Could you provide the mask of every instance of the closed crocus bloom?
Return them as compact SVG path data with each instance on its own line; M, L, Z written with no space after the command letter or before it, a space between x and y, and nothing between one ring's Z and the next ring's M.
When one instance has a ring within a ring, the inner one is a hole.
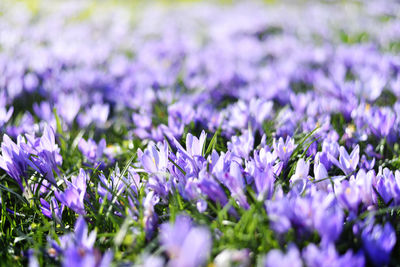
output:
M396 204L400 203L400 171L398 170L395 171L395 176L394 180L392 184L392 190L395 204Z
M312 96L312 94L308 93L303 93L299 94L291 93L290 96L290 103L296 112L303 113L311 100Z
M146 196L143 203L144 209L144 219L143 217L144 223L144 227L148 238L151 237L157 224L158 218L157 214L154 209L155 205L159 202L159 196L157 195L152 191L150 191Z
M317 160L314 161L316 161L314 164L314 182L317 188L321 190L328 190L329 185L331 184L328 173L324 165L325 164L323 164Z
M257 165L261 168L262 168L267 165L271 164L272 165L274 164L277 158L277 155L269 150L269 147L264 147L259 150L260 151L256 150L254 152L254 158L256 161Z
M257 167L256 166L253 175L257 192L258 198L260 200L265 199L263 198L269 199L273 196L272 195L274 188L274 184L275 180L273 167L269 164L268 164L265 169L266 170L262 170Z
M326 152L325 153L330 155L334 157L335 159L339 154L339 145L335 139L336 138L331 138L335 140L324 140L322 143L322 152ZM328 166L327 167L328 169Z
M396 182L395 176L392 171L391 171L387 168L381 169L383 168L381 168L376 178L377 178L377 182L376 183L375 188L377 192L376 197L380 197L387 204L391 201L397 202L399 200L397 199L398 195L399 189Z
M196 156L203 156L203 150L205 143L207 135L203 130L201 133L200 137L198 138L189 133L187 134L186 139L186 150L189 155L193 157Z
M377 196L377 200L379 198L381 198L385 204L389 204L392 201L393 197L392 190L391 192L392 186L392 182L391 178L393 177L388 178L380 176L376 185Z
M386 223L384 226L378 225L373 226L372 224L366 226L361 235L364 249L370 259L376 266L380 266L388 264L390 259L390 255L392 250L396 243L396 234L393 228L390 223Z
M306 161L302 158L298 160L295 173L291 178L291 182L295 182L297 180L302 180L300 179L306 180L308 177L310 162L308 161Z
M366 173L363 169L360 169L356 176L355 182L359 189L359 190L363 205L367 206L368 207L373 205L375 200L374 199L375 193L373 190L372 184L373 184L375 177L375 173L372 169Z
M41 104L35 103L33 105L33 110L38 117L43 120L48 121L54 120L54 115L52 112L52 108L49 102L45 101L41 102L39 103Z
M302 158L298 160L295 173L290 179L290 181L292 185L292 191L298 191L296 192L301 193L304 191L306 184L308 181L308 176L310 164L309 161L306 161Z

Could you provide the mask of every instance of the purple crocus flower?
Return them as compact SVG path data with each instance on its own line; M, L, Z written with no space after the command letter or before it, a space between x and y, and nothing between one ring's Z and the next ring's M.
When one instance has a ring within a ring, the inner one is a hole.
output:
M292 185L292 191L294 190L298 192L298 193L302 193L304 191L307 181L308 183L308 178L310 163L309 161L306 161L302 158L297 161L295 174L290 178L290 181Z
M58 146L55 141L55 137L54 130L50 126L46 125L44 128L42 137L35 139L27 134L27 137L32 146L30 148L25 145L24 146L25 149L35 156L31 158L32 162L42 175L49 181L53 183L56 183L53 173L53 171L59 174L58 165L62 165L62 158L59 152L60 150Z
M352 176L349 181L345 180L341 182L339 186L337 186L337 195L339 203L346 209L347 209L352 212L357 213L359 204L360 204L361 200L360 190L359 189L355 182L355 180L354 176Z
M372 207L376 202L376 195L373 189L373 184L377 183L375 182L376 178L374 170L371 170L366 173L363 169L360 169L357 174L355 180L356 185L359 189L359 193L362 200L363 205L367 207Z
M102 202L104 198L105 199L111 200L112 194L113 193L120 196L125 189L128 183L125 178L126 177L121 177L119 168L117 166L112 174L111 172L109 179L106 178L102 172L99 176L100 181L98 185L98 192L101 198Z
M321 152L317 152L317 155L315 156L319 155L319 159L321 163L323 163L326 168L326 169L330 169L333 163L331 160L331 158L335 158L336 159L339 153L339 144L335 141L324 140L322 143L322 150Z
M62 213L64 208L64 205L63 204L59 205L56 199L53 197L50 202L50 203L45 200L42 197L40 200L42 213L47 217L51 219L53 216L53 212L57 220L61 221L62 217Z
M51 125L55 125L55 119L50 103L46 101L44 101L40 103L41 104L35 103L33 105L33 109L36 115L42 120L49 122L51 122Z
M266 201L266 209L269 217L271 228L278 232L279 233L284 233L288 231L291 227L292 225L287 212L290 208L290 206L289 202L287 198L281 198L283 199L275 200L270 200Z
M299 251L295 245L294 244L290 244L286 254L285 254L281 251L277 249L274 249L269 252L266 257L264 261L264 266L267 267L273 267L277 266L288 267L299 267L303 266L302 260Z
M229 173L225 173L220 176L216 176L220 181L222 183L228 188L231 193L233 198L237 201L240 206L246 209L250 208L246 198L246 197L243 190L244 190L244 181L241 167L237 162L233 161L231 162Z
M384 225L385 226L377 225L373 226L371 222L364 230L361 235L364 249L370 259L376 266L380 266L388 264L390 259L390 255L392 250L395 245L397 240L395 231L389 222Z
M295 174L292 176L290 180L293 182L297 180L303 180L308 178L310 163L309 161L306 161L302 158L300 158L297 162Z
M26 111L23 115L19 121L18 125L9 125L6 130L6 133L15 138L19 135L21 135L25 133L31 133L35 131L36 129L35 122L33 117L30 112Z
M76 222L74 230L74 243L79 246L85 249L92 249L96 238L96 232L94 231L90 233L88 232L88 228L86 222L83 217L79 217L77 221Z
M170 105L168 108L168 127L173 136L178 136L182 134L184 129L184 126L188 125L193 119L195 115L195 112L193 108L193 104L192 103L191 104L189 99L187 100L180 101ZM203 132L202 135L204 134Z
M314 182L316 186L318 189L327 191L330 184L329 176L324 164L323 164L317 160L317 156L314 163L314 178L315 178Z
M227 153L222 152L219 154L214 149L211 156L211 161L209 167L212 173L213 174L217 175L221 173L228 172L232 161L232 153L228 151Z
M186 172L186 176L190 177L193 176L198 176L198 173L203 166L206 160L205 159L203 153L206 138L206 134L203 130L199 138L195 137L189 133L186 137L186 149L184 149L182 145L173 137L171 137L177 149L177 161L174 161Z
M376 135L377 137L382 138L387 137L392 131L395 121L396 117L394 113L391 109L387 107L382 107L384 108L379 108L373 109L373 111L371 115L367 117L368 123L371 129L372 133Z
M269 163L264 170L262 170L257 167L254 168L254 170L253 175L258 199L261 200L265 198L269 200L272 196L274 188L275 177L273 167Z
M202 193L211 199L212 201L220 203L223 206L228 203L228 199L224 191L221 187L218 182L213 179L211 175L204 169L200 171L199 176L200 181L198 185L198 187Z
M159 197L152 191L150 191L146 196L143 203L144 211L144 227L147 235L147 239L151 237L157 225L158 217L156 211L155 213L154 207L159 201Z
M143 265L140 266L147 267L164 267L165 265L164 259L160 256L150 255L146 255L143 261Z
M82 104L81 100L77 94L71 94L67 95L60 95L56 104L57 111L60 115L62 119L64 119L67 124L71 124L75 118L79 111Z
M233 136L231 142L228 142L228 149L236 156L240 158L248 159L250 153L253 149L254 143L254 137L251 131L246 130L241 136Z
M113 258L113 254L109 251L105 253L102 258L100 251L93 247L96 239L96 231L89 233L87 225L83 217L79 217L75 224L74 232L60 237L60 245L54 242L52 242L55 249L58 253L62 254L62 262L63 266L79 266L86 267L109 266Z
M363 168L367 170L372 170L374 168L375 164L375 158L373 158L370 160L367 159L366 155L362 155L360 164L361 168Z
M357 145L353 150L350 155L348 153L344 147L340 147L339 151L340 153L339 157L339 161L335 158L331 155L329 159L347 175L348 175L354 171L355 171L359 162L359 157L360 159L359 152L359 146Z
M387 204L392 200L397 204L399 202L400 198L400 190L399 185L397 181L398 181L392 171L390 171L387 167L382 170L381 166L380 169L377 175L377 181L375 185L374 185L377 192L374 193L378 193L377 198L381 197L383 201Z
M284 142L282 136L277 142L275 138L274 140L273 143L274 152L285 165L288 161L293 152L297 145L295 145L294 140L288 136Z
M203 151L207 135L204 131L202 131L200 137L198 138L189 133L187 134L186 139L186 151L191 157L198 156L204 156L203 153Z
M261 128L263 122L267 119L272 117L273 113L273 102L271 101L267 101L264 99L256 98L252 98L250 101L249 105L250 113L254 121L255 126L259 125L258 126L258 128Z
M27 255L28 253L28 258L29 264L28 262L28 267L40 267L39 262L36 255L35 251L33 249L29 249Z
M93 139L89 138L88 141L87 141L82 138L79 142L78 145L79 150L80 150L85 157L92 163L97 164L102 158L104 151L106 147L106 143L105 139L101 139L97 145Z
M18 142L16 145L7 135L3 135L3 141L1 145L2 154L0 157L0 167L7 172L7 174L11 176L19 185L22 191L23 189L23 180L27 174L28 166L32 164L28 158L28 153L20 147L23 142L21 136L18 136Z
M141 164L146 171L150 173L149 178L148 186L153 190L160 196L166 196L168 193L171 186L171 182L166 179L169 162L169 157L168 159L169 151L168 146L165 141L164 143L159 143L156 147L154 144L150 144L140 157Z
M344 255L340 256L337 252L333 244L319 248L314 244L310 244L302 251L302 255L305 262L307 266L312 267L319 267L342 266L352 266L359 267L357 266L363 267L365 264L365 260L363 255L359 253L355 254L350 250L345 253Z
M143 153L140 160L144 169L150 173L165 172L168 166L168 147L166 143L165 142L161 144L158 144L156 147L154 144L150 144L147 148Z
M13 113L14 109L12 106L7 110L6 107L6 99L4 91L3 92L0 96L0 128L4 126L10 119Z
M87 175L83 169L80 169L79 175L72 178L72 183L66 180L67 187L64 192L55 191L55 195L58 200L63 204L71 209L77 213L81 215L86 215L84 204L84 199L86 194L87 180L88 180Z
M107 104L96 103L91 106L91 107L86 109L84 113L79 114L77 120L78 123L81 128L85 128L86 127L92 123L98 127L103 128L107 120L109 113L109 105Z
M325 194L320 194L315 196L314 201L315 204L313 217L314 225L321 237L321 242L323 245L327 245L336 241L342 231L344 218L344 214L341 208L337 204L336 200L332 194L324 195Z
M289 198L289 206L290 208L286 211L290 220L292 225L300 232L306 232L310 231L313 227L313 212L315 208L312 204L314 199L308 196L304 198L296 195L292 196L294 197Z
M160 241L170 259L169 266L188 267L194 267L203 265L208 258L211 250L212 241L210 233L206 228L194 226L192 224L190 218L183 215L181 215L176 218L175 224L165 223L160 226Z

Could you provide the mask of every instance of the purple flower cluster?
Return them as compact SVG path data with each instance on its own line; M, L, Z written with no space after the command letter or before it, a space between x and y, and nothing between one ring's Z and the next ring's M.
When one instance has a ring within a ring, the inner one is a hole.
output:
M50 242L52 246L49 250L52 254L52 256L56 257L59 255L63 255L62 265L65 266L109 266L113 257L112 252L108 251L102 256L99 251L94 248L94 243L96 239L96 233L95 231L88 233L88 227L83 217L79 217L76 222L74 232L63 236L59 237L59 243L53 240Z
M55 184L56 182L54 174L59 174L58 166L60 166L62 162L62 158L59 152L58 146L55 142L55 137L53 129L49 126L45 126L42 137L37 138L33 135L18 136L16 145L7 135L3 135L3 141L1 145L0 167L17 182L21 189L34 187L34 184L30 184L28 177L28 171L36 171L46 180L43 185L39 190L46 190L46 185L49 183Z
M400 5L396 1L362 1L355 3L311 3L297 6L284 1L271 6L260 3L237 3L226 7L199 3L174 7L145 7L134 23L126 8L115 6L105 11L87 4L60 3L35 14L23 5L10 6L0 17L0 127L2 133L0 163L5 179L1 178L0 206L9 205L11 197L4 194L20 190L24 201L41 212L40 216L54 222L54 230L48 231L50 247L46 256L66 266L109 266L116 254L115 260L147 266L222 266L258 264L268 266L377 266L398 264L397 225L400 202L400 99L399 17ZM262 220L247 233L246 217ZM267 245L260 241L261 233L271 233ZM72 226L76 222L72 233L59 234ZM106 232L95 238L101 226ZM18 214L7 206L3 211ZM31 263L38 263L34 252ZM103 253L105 245L112 250Z

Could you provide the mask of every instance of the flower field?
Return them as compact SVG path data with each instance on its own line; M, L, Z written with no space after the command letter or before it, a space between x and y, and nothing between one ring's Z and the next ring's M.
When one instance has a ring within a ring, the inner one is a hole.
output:
M113 1L4 1L0 5L0 266L148 266L192 267L265 266L309 267L336 266L400 266L400 3L393 1L176 1L133 2Z

